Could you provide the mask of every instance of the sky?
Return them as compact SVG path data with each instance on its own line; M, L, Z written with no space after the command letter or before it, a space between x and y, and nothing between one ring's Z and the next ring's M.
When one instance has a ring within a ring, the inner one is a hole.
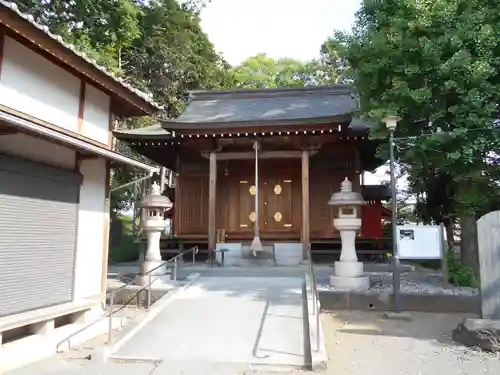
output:
M212 0L201 13L202 26L217 50L232 65L240 63L246 58L263 52L274 58L290 57L302 60L309 60L318 56L322 43L331 35L335 29L349 30L354 20L354 14L359 7L360 0Z

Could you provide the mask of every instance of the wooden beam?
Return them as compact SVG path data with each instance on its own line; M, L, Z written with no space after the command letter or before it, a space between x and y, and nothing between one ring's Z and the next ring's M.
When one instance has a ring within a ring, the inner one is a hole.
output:
M216 244L216 204L217 170L217 160L215 152L211 152L209 158L209 187L208 228L208 250L215 250Z
M10 127L7 125L0 123L0 136L3 135L10 135L18 133L18 131L16 128L12 127Z
M309 206L310 202L309 195L309 151L305 150L301 151L302 160L301 158L302 184L302 221L301 240L303 247L303 256L305 260L308 255L310 238L310 213Z
M280 159L301 158L304 151L294 150L287 150L285 151L263 151L259 153L259 159ZM222 152L216 154L216 160L250 160L255 158L255 154L253 151L245 152ZM202 153L203 158L209 158L212 153ZM317 153L317 151L307 151L313 154Z
M86 84L84 80L80 80L79 104L78 110L78 114L77 131L80 134L82 134L84 118L85 103L86 95Z
M3 66L4 54L5 36L5 28L2 26L0 26L0 78L3 72Z
M111 105L111 101L109 104L109 108L108 127L108 145L111 150L112 150L116 147L114 147L114 142L113 131L115 127L115 116L112 110Z

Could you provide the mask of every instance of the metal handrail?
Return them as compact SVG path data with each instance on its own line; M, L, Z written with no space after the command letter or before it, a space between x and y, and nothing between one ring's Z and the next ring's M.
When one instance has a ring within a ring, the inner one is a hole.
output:
M319 351L320 341L320 311L318 307L318 296L316 275L314 267L312 260L311 244L309 242L308 247L308 261L310 277L311 285L312 303L313 307L312 310L312 314L315 315L316 331L316 347Z
M134 299L139 298L140 293L147 289L147 298L146 309L149 310L151 303L152 292L151 287L156 280L152 279L152 273L167 264L174 263L174 281L177 281L178 260L186 254L192 252L193 256L192 257L193 269L195 266L195 257L198 252L198 246L193 246L193 247L178 254L145 273L143 276L148 276L149 280L147 284L140 289L124 304L117 309L113 311L113 306L115 295L128 287L135 284L135 280L131 280L118 288L106 294L106 300L109 296L110 301L109 302L108 313L107 317L109 318L107 343L110 344L112 339L112 318L114 314L120 311L131 303Z
M107 314L102 316L73 333L59 342L56 347L58 347L62 344L78 334L84 331L105 318L109 318L108 331L108 337L107 344L111 344L112 334L112 316L130 304L135 299L139 296L140 293L147 289L148 290L147 309L149 309L151 304L151 285L156 280L151 280L151 273L168 263L174 262L174 280L177 280L177 263L179 258L187 253L192 252L193 254L192 262L195 267L195 256L198 252L198 246L195 246L182 252L162 263L158 266L148 271L144 276L149 276L149 283L141 288L121 306L117 309L113 311L112 307L113 305L115 295L119 292L130 286L135 284L135 279L127 282L115 290L112 291L105 294L105 302L108 297L110 298L108 310Z

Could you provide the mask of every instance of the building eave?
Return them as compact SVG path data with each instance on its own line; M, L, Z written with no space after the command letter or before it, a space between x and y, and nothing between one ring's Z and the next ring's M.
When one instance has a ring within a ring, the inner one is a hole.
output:
M122 165L128 165L132 167L152 173L158 172L159 168L133 159L104 147L100 147L96 145L86 142L71 136L32 122L2 111L0 111L0 120L6 123L24 133L28 133L65 146L90 155L100 156L114 163Z
M281 127L303 125L305 128L309 125L334 124L334 125L346 123L349 123L352 117L351 115L342 115L340 116L335 116L312 118L282 119L282 120L235 121L229 122L207 122L201 123L185 122L181 122L173 120L160 120L164 129L180 131L186 130L223 129L262 127L279 126Z

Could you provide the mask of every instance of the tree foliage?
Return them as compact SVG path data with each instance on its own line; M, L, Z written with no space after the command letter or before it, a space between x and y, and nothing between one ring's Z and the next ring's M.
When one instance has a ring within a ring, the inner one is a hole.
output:
M362 114L377 123L372 136L386 136L380 120L386 115L402 116L396 135L399 161L406 169L413 192L420 194L420 213L425 218L441 219L446 215L470 216L486 211L498 197L498 164L494 152L500 147L500 139L496 124L500 94L500 28L500 3L486 0L365 0L356 17L356 22L351 33L337 33L325 43L324 49L329 48L339 54L332 59L348 67L349 75L359 92Z
M459 211L466 212L478 210L486 204L477 195L478 189L484 189L487 184L488 171L496 168L496 163L491 163L491 151L498 149L499 139L494 123L497 114L500 92L499 70L500 66L498 39L500 32L496 26L500 18L498 4L486 1L441 0L437 1L393 0L367 0L357 15L357 22L351 34L337 34L337 38L328 41L335 46L352 68L354 82L359 92L363 114L372 119L379 120L385 115L396 114L402 117L398 130L398 136L411 138L401 142L398 156L410 166L410 176L416 186L429 175L430 169L438 168L441 175L449 174L458 185L454 195ZM383 131L379 123L376 132Z
M289 87L301 87L313 85L327 84L336 82L337 78L336 70L332 69L321 60L313 60L305 62L290 58L274 59L262 53L254 56L250 57L237 66L231 69L232 76L234 85L239 88L266 88Z

